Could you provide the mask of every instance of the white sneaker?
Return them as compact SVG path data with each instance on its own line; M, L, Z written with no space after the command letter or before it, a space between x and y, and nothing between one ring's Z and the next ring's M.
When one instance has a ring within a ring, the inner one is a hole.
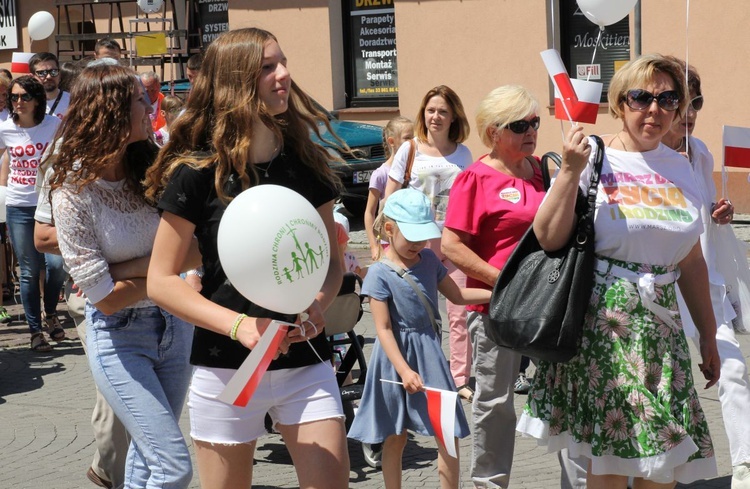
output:
M514 392L517 394L528 394L531 387L531 385L529 381L524 373L520 373L517 378L514 384Z
M733 467L733 475L731 485L731 489L750 489L750 461Z

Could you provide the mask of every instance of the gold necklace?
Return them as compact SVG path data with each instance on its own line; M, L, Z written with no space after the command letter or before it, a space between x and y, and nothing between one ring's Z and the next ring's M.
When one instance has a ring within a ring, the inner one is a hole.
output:
M622 140L620 136L620 132L619 131L616 135L616 137L620 143L623 147L623 148L626 152L630 152L629 151L623 140Z

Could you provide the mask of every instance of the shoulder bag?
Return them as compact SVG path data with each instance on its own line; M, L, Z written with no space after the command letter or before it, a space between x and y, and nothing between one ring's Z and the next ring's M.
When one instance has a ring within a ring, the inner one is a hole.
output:
M594 220L595 202L604 153L604 144L598 136L592 136L598 145L594 168L586 196L579 188L576 204L577 224L569 241L562 249L549 253L542 249L531 226L521 239L505 265L494 287L489 306L490 319L486 332L487 336L500 346L511 349L530 357L552 362L567 362L578 353L585 314L592 291L595 256L594 243ZM542 166L546 167L548 157L559 163L559 156L547 153L542 159Z
M413 138L409 140L410 146L409 151L405 168L404 179L402 185L402 189L408 188L410 183L412 169L415 157L416 147L417 145Z

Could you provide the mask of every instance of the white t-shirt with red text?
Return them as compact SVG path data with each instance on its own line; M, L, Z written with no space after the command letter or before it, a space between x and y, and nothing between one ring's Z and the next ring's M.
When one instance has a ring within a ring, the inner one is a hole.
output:
M23 207L37 206L37 196L35 189L38 168L45 151L51 142L57 129L61 122L59 118L47 115L39 125L29 128L18 127L11 117L0 124L0 153L7 148L10 161L10 169L7 188L6 206Z

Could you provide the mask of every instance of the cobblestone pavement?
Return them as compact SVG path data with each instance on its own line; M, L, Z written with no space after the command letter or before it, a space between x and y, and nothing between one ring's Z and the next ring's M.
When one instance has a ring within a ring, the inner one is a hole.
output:
M20 489L44 487L66 489L93 487L85 477L93 452L93 437L89 423L94 400L94 386L83 351L70 319L64 322L69 339L56 345L52 353L33 353L28 348L28 331L23 319L21 306L10 301L6 306L15 320L9 325L0 325L0 488L16 488ZM536 445L535 441L517 436L510 488L535 489L559 487L559 469L557 458ZM255 488L292 488L297 486L294 469L280 436L270 435L260 441L255 458ZM727 441L723 426L716 388L705 390L699 388L700 401L708 418L717 456L720 477L679 487L729 489L731 470ZM403 488L439 487L434 440L413 436L408 444L404 456ZM359 444L349 442L351 459L350 488L378 488L383 486L381 474L365 464ZM364 264L369 263L369 253L365 248L360 223L352 222L352 248ZM470 437L460 443L461 468L463 487L472 487L467 474L470 457ZM366 311L356 330L368 340L368 353L375 335L370 313ZM750 242L750 225L736 225L735 232L742 239ZM750 336L739 336L745 358L750 357ZM184 410L181 423L184 434L188 433L187 414ZM698 358L693 350L695 378L702 378L697 369ZM526 396L517 396L515 403L518 412ZM63 303L59 309L61 319L66 315ZM199 488L197 474L190 487ZM470 414L471 405L464 403L465 410Z

